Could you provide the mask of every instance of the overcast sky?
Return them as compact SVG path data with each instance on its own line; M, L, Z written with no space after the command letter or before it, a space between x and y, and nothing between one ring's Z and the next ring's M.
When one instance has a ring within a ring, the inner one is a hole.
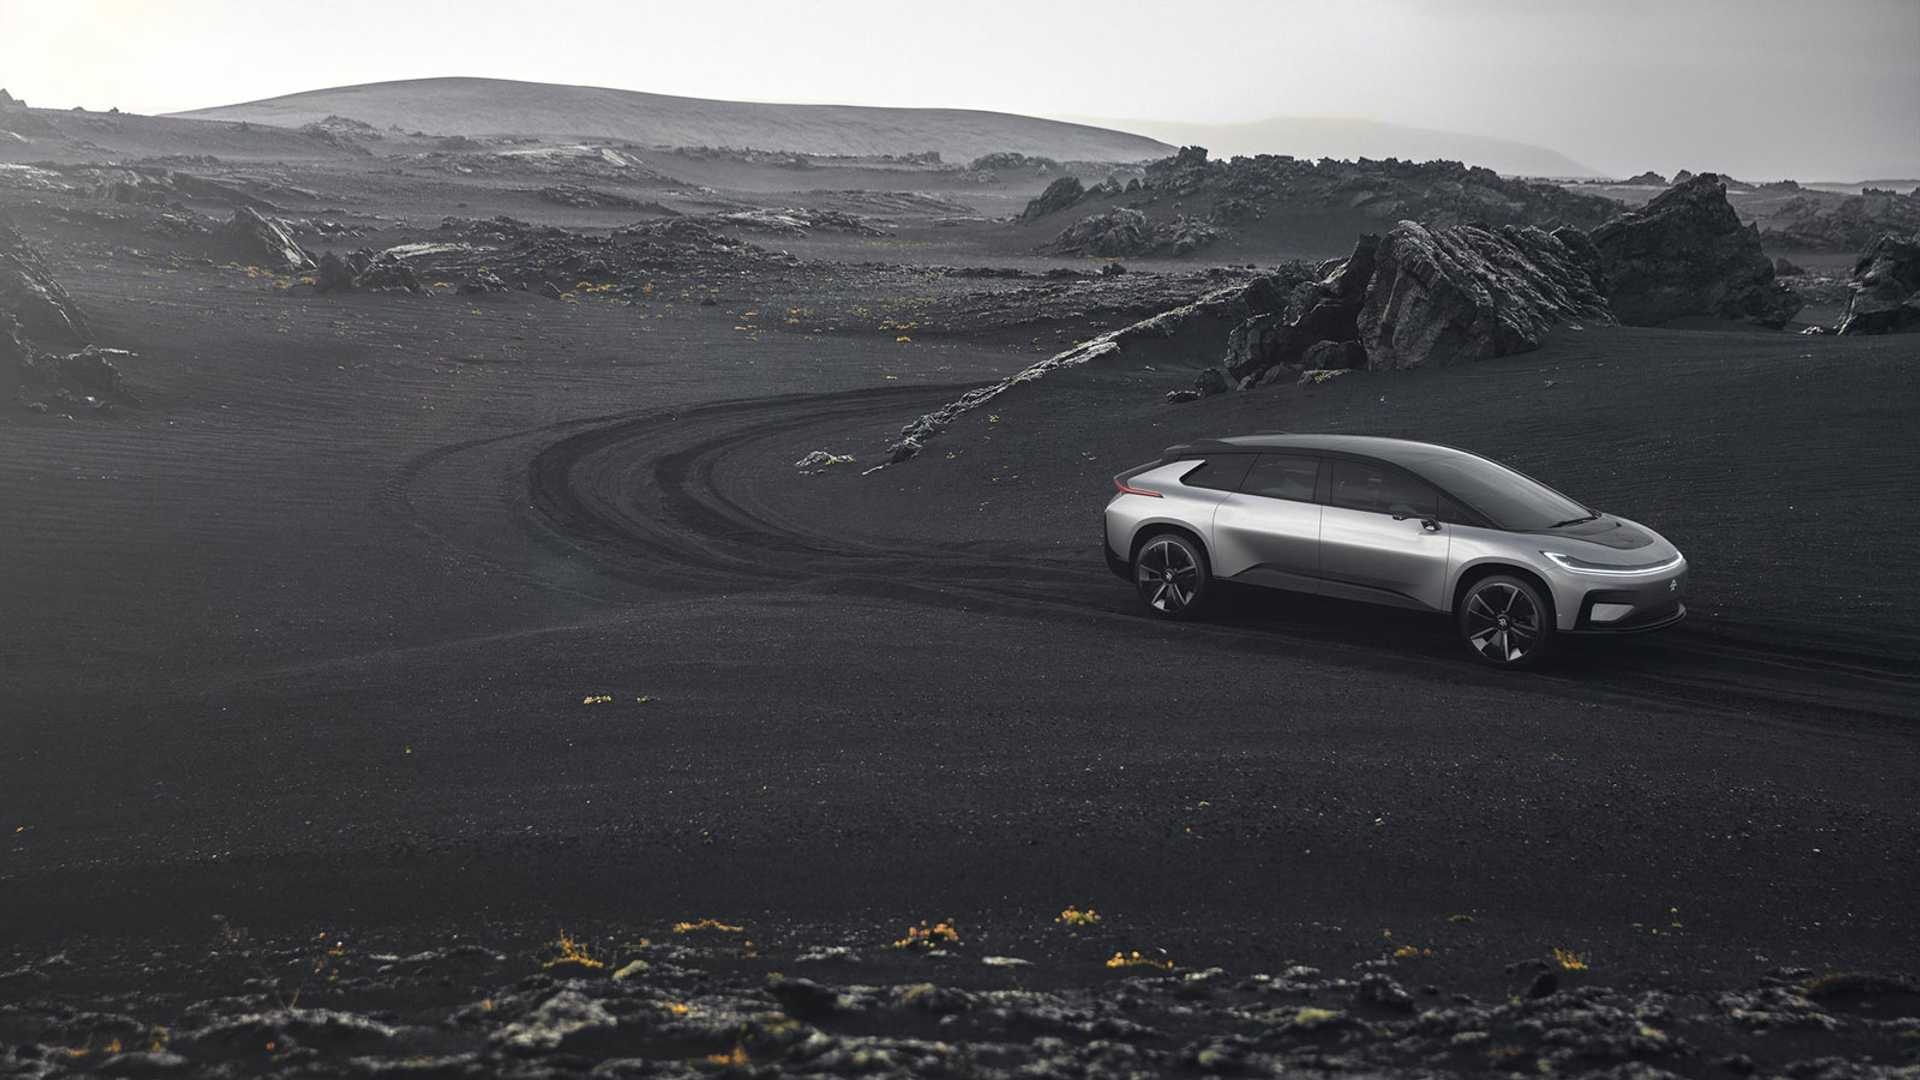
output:
M756 100L984 108L1049 116L1108 116L1227 122L1281 115L1345 115L1545 144L1606 173L1716 169L1747 178L1854 179L1920 176L1920 0L1091 0L818 0L689 0L583 3L345 0L306 5L248 0L0 0L0 84L35 105L157 112L218 105L327 86L422 76L469 75L598 85L693 96Z

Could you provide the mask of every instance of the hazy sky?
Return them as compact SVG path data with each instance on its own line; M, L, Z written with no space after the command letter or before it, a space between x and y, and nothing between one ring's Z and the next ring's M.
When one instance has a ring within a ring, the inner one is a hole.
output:
M34 104L158 112L224 104L326 86L430 75L481 75L734 99L986 108L1051 116L1118 116L1221 122L1284 115L1350 116L1505 137L1550 146L1604 172L1717 168L1746 178L1856 179L1920 175L1920 0L1091 0L821 0L535 3L528 0L334 0L314 5L234 0L0 0L0 84Z

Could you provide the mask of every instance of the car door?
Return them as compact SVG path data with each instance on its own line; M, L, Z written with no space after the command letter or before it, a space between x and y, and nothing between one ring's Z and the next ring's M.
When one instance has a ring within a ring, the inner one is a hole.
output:
M1215 573L1284 588L1317 592L1322 507L1315 500L1322 459L1312 454L1272 452L1257 455L1238 487L1217 505L1213 522Z
M1321 573L1327 584L1325 592L1384 603L1444 609L1451 527L1440 520L1440 491L1406 471L1382 462L1353 458L1331 458L1327 504L1322 515L1320 551Z

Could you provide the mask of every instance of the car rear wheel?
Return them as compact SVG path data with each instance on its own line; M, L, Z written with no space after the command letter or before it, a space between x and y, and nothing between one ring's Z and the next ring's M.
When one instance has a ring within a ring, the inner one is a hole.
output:
M1497 667L1524 667L1538 662L1552 648L1554 629L1549 607L1537 586L1517 576L1493 575L1474 583L1462 598L1457 617L1461 638L1479 660Z
M1176 534L1164 533L1148 538L1136 552L1133 563L1133 577L1139 597L1150 613L1160 618L1179 619L1191 618L1199 613L1207 595L1210 583L1210 571L1204 555L1193 542Z

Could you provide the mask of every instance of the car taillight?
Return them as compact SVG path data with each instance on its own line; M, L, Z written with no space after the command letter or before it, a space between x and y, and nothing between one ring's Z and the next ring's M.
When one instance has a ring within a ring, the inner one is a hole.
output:
M1121 494L1130 494L1158 498L1162 497L1161 493L1154 491L1130 486L1116 477L1114 484L1117 491Z

